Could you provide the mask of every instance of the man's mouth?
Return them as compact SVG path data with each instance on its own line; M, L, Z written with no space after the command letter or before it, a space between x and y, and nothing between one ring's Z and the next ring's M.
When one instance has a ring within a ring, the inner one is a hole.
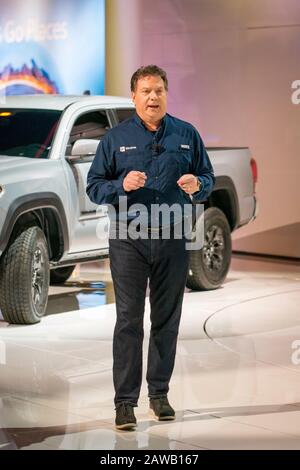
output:
M159 107L159 105L148 105L148 108L153 109L158 109Z

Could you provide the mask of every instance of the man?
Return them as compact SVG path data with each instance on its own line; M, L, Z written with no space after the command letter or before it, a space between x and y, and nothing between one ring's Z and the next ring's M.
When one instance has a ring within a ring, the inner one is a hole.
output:
M131 91L136 110L134 116L112 129L101 141L88 175L87 193L93 203L113 205L117 212L117 235L123 225L129 226L136 216L129 209L135 204L142 203L148 216L142 230L150 236L133 237L129 235L126 239L118 236L109 240L111 272L115 290L117 317L113 341L113 375L115 391L116 423L117 429L130 429L136 426L134 408L138 401L142 379L143 320L146 290L148 279L150 288L151 328L148 355L147 377L151 413L158 420L175 419L175 410L170 406L167 396L175 359L176 347L182 304L188 269L188 255L185 237L176 238L174 228L184 218L173 215L169 222L170 236L166 238L162 236L165 223L158 215L157 205L171 206L175 204L181 208L192 203L192 199L199 202L206 199L212 190L215 181L212 167L200 136L193 126L166 113L168 84L166 73L154 64L136 70L131 79ZM128 213L120 209L120 200L122 196L127 198ZM149 213L155 208L154 215Z

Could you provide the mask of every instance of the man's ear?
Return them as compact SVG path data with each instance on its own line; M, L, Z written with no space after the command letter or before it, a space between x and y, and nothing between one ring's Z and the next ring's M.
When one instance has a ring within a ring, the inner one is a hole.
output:
M133 102L135 103L135 92L131 92L131 97Z

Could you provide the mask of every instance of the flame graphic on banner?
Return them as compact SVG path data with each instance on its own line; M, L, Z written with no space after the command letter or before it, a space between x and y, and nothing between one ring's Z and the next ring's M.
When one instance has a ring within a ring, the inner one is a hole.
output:
M59 93L58 87L50 78L46 71L38 67L34 60L31 60L32 66L30 69L25 63L20 70L14 69L9 63L0 74L0 90L1 94L6 95L33 94L55 94Z

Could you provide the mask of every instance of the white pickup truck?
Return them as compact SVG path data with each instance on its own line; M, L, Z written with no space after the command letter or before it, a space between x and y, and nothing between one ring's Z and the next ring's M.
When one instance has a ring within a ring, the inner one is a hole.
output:
M48 295L49 283L62 283L68 279L77 263L100 259L108 256L107 214L97 209L86 194L86 184L87 174L100 140L109 129L130 116L135 111L130 99L106 96L73 96L35 95L8 97L0 109L0 307L4 320L10 323L31 324L40 321L46 310ZM223 282L229 269L231 256L231 232L248 223L256 216L257 209L255 193L256 164L248 148L207 148L214 170L217 182L212 193L205 203L204 231L205 239L202 249L191 251L189 273L187 283L188 288L205 290L218 288Z

